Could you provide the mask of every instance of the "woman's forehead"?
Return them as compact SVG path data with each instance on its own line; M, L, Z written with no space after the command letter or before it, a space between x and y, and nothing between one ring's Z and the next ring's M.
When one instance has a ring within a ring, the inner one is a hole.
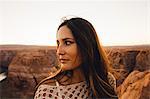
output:
M66 26L62 26L58 31L57 33L57 37L55 38L60 39L66 39L67 38L74 39L73 35L70 29Z

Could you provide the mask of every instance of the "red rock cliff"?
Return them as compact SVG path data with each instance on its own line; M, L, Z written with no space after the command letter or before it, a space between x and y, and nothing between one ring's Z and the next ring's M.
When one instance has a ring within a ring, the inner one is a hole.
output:
M7 49L7 47L3 48L1 48L1 61L0 59L1 64L0 66L2 69L2 66L8 67L8 74L7 79L1 82L0 86L2 90L0 90L1 96L3 98L33 98L34 89L38 82L42 79L48 76L50 68L57 65L56 52L55 48L47 47L23 47L22 45L21 49L11 48ZM149 98L148 88L150 88L150 76L149 78L150 73L146 70L150 70L150 46L135 46L133 47L105 47L106 53L107 53L110 64L113 68L114 74L117 80L117 88L118 96L122 99L128 99L125 97L132 99L133 95L131 94L135 94L139 96L133 99L147 99L148 96ZM137 88L131 88L131 86L135 86ZM139 76L142 74L143 72L143 76ZM140 83L145 82L142 84ZM136 79L137 76L138 79ZM133 80L134 77L135 79Z

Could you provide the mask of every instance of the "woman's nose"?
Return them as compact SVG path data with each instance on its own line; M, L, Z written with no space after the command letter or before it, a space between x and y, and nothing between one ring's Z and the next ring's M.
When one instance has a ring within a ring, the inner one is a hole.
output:
M65 50L63 46L58 46L56 52L57 50L57 55L64 55L65 54Z

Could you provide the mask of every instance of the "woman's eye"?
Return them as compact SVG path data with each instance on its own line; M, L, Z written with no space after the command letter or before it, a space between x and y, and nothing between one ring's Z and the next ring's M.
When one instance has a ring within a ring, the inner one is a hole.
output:
M73 43L70 41L65 41L65 45L69 45Z
M57 41L57 46L59 46L59 41Z

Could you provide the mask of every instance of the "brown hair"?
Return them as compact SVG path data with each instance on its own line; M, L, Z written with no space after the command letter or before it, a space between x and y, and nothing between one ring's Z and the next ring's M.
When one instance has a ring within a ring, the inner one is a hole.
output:
M83 71L86 81L93 94L93 98L117 98L117 96L113 88L109 83L107 75L108 75L108 60L102 47L100 43L96 32L94 28L91 23L86 20L82 18L77 18L72 18L68 20L64 20L64 22L59 25L58 30L63 26L66 25L71 31L76 41L77 45L82 57L82 62L81 67Z

